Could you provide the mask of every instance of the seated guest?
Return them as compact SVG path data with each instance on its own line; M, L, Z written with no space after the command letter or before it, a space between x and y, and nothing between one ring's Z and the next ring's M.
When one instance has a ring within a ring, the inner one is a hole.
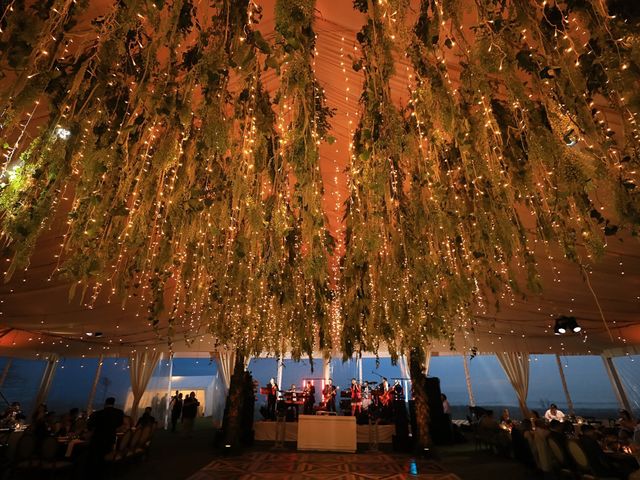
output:
M533 433L535 449L535 457L536 463L539 469L546 474L553 472L554 466L554 459L547 440L550 434L550 432L546 423L542 418L535 421L535 430Z
M530 419L525 419L518 425L513 428L511 434L514 457L518 460L531 468L535 468L535 462L533 456L533 452L531 444L533 439L532 425Z
M580 444L584 451L595 474L599 476L610 477L618 477L614 466L602 449L598 440L598 433L594 427L585 423L581 428L581 435L579 439Z
M446 395L445 394L441 394L441 399L443 407L443 413L446 415L451 415L451 407Z
M494 418L492 410L487 410L483 416L480 419L478 423L478 435L486 442L496 447L499 453L507 454L510 442L510 438L505 430L501 429L498 423Z
M571 458L572 458L568 449L567 438L564 432L564 424L556 420L552 420L549 424L549 440L553 439L561 449L566 463L569 463Z
M78 434L82 432L77 431L77 423L80 415L79 408L71 408L68 413L63 415L60 421L60 425L55 435L62 436L67 436L73 434Z
M563 422L565 417L564 413L562 411L558 410L557 406L555 404L551 404L549 408L545 413L544 418L549 422L553 420L558 420L559 422Z
M636 425L636 423L627 410L622 409L619 413L620 413L620 417L617 422L621 430L621 434L624 430L628 437L633 437L634 432Z
M0 417L0 426L9 428L13 428L19 423L25 420L27 418L22 411L21 406L19 402L12 402L10 406L6 409Z
M510 413L508 409L506 408L504 408L502 413L500 421L500 423L507 424L511 424Z
M146 407L143 414L138 420L137 425L136 423L136 428L143 428L147 426L153 426L156 422L155 418L152 416L151 411L152 413L152 408L150 407Z

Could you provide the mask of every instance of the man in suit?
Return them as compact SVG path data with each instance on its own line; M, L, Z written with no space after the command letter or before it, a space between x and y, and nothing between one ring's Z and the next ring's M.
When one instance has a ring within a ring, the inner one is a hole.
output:
M116 430L123 424L124 418L124 413L121 409L115 408L115 397L107 398L103 409L92 413L87 422L87 428L91 434L89 445L89 462L87 474L87 478L100 478L103 470L104 456L113 449L116 441Z

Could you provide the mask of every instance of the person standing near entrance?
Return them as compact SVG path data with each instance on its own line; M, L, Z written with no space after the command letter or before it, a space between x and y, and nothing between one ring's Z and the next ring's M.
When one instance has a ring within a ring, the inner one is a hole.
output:
M176 396L173 397L171 401L171 431L175 433L176 429L177 423L181 416L183 407L183 394L176 392Z
M195 392L191 392L184 400L182 408L182 416L183 430L187 436L191 436L193 430L195 419L197 415L198 408L200 404L196 397Z

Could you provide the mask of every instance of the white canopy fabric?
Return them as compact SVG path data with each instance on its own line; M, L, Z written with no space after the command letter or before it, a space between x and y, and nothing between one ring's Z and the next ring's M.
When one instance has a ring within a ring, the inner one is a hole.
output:
M521 352L573 354L599 354L606 351L627 352L640 346L640 251L638 240L622 229L619 235L610 239L603 257L585 272L562 256L559 252L541 245L536 254L544 288L542 295L521 295L500 299L500 305L490 306L485 313L477 315L475 328L460 331L454 340L458 352L468 351L474 347L480 352ZM106 291L91 305L79 296L69 302L70 280L50 278L57 266L61 239L65 231L66 219L64 208L59 213L50 229L44 231L28 270L16 273L10 282L0 287L0 354L10 356L56 353L63 356L86 355L127 356L131 351L143 348L158 352L196 353L212 351L216 342L206 331L176 329L172 346L150 328L145 317L146 307L134 298L112 298ZM325 91L328 105L337 111L331 121L335 144L321 146L321 168L325 191L324 205L331 232L342 227L343 203L348 194L345 170L349 163L349 142L359 114L358 100L361 92L362 74L352 70L349 55L354 54L356 34L364 23L364 17L353 9L351 1L318 0L315 29L317 36L316 74ZM410 71L404 59L399 59L391 86L393 96L399 101L407 101ZM584 330L579 334L553 336L553 320L560 315L575 316ZM263 8L263 17L259 27L265 38L272 38L274 25L274 0L257 0ZM104 14L112 2L108 0L91 0L87 15L89 19ZM450 339L432 341L427 348L434 352L450 352ZM263 79L268 89L273 91L279 81L271 69ZM417 0L412 0L412 10L417 12ZM451 70L455 74L457 65L451 64Z
M520 408L525 419L529 417L529 410L526 403L528 393L529 379L529 356L510 352L498 352L496 355L500 363L515 391L518 398Z
M216 350L213 355L217 364L222 378L227 389L229 389L231 381L231 377L233 373L235 362L236 354L234 350L221 348Z
M134 422L137 418L139 404L154 371L157 366L161 356L160 352L146 351L132 352L129 357L129 367L131 383L131 389L133 396L133 402L131 410L131 416Z

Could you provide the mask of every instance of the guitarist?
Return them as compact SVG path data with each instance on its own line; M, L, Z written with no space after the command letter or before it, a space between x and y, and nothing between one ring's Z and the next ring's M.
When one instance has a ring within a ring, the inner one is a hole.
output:
M326 406L326 410L329 412L336 412L335 398L337 391L337 387L332 384L332 380L333 379L329 378L326 385L324 387L322 393L324 402Z

